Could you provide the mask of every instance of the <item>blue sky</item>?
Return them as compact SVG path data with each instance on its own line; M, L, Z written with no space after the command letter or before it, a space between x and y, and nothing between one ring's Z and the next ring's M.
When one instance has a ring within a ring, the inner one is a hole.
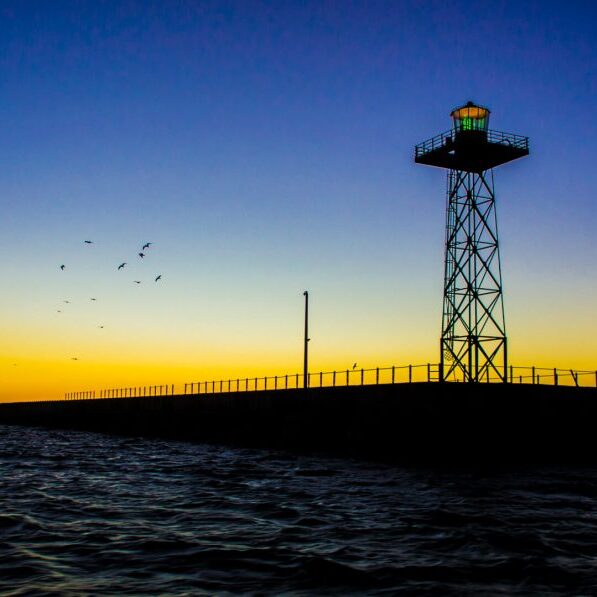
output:
M312 291L313 367L340 367L355 360L371 366L435 360L440 333L445 173L413 164L413 145L450 127L449 110L471 98L491 108L491 128L530 136L531 157L495 170L506 310L512 360L548 365L589 367L597 354L595 200L596 73L595 4L591 2L170 2L5 2L0 9L0 122L0 245L4 285L0 305L1 356L4 363L25 362L34 378L51 359L63 385L73 381L71 354L94 366L86 373L99 383L113 375L115 365L152 368L164 363L185 365L172 376L233 371L300 369L303 289ZM135 255L144 241L155 243L143 263ZM55 313L64 299L72 299L68 312ZM98 293L96 312L86 302ZM114 269L122 260L130 263L124 271ZM152 282L161 272L163 285Z

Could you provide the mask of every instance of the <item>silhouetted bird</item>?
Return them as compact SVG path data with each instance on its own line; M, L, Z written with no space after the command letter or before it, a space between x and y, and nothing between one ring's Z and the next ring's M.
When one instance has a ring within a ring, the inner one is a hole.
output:
M357 367L357 363L354 363L352 368L353 370Z
M90 298L91 301L96 301L96 298L92 298L94 297Z
M75 360L75 361L79 359L76 357L72 357L71 360Z
M62 311L61 310L57 310L57 313L62 313Z
M65 265L63 263L61 266L60 264L60 269L63 270L65 269Z
M84 243L89 244L93 244L93 241L87 240L85 240Z
M141 281L135 280L134 279L134 283L139 284L141 284Z
M117 269L120 270L124 268L127 263L125 262L124 262L120 264Z
M142 250L144 250L148 248L149 248L152 243L151 242L147 242L149 243L144 244L142 248Z
M155 278L155 282L156 282L161 279L162 275L161 277L161 274L159 275Z
M71 301L67 300L62 301L66 304L70 304L70 302Z
M105 327L102 325L97 327L100 329L103 329Z
M145 254L144 256L144 253L140 252L139 254L138 252L138 256L141 258L144 258Z

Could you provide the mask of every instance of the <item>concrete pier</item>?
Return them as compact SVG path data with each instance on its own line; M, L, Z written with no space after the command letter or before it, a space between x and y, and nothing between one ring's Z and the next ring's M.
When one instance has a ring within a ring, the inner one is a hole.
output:
M515 384L412 383L354 387L333 387L236 393L32 402L0 404L0 424L27 425L204 442L338 454L392 462L411 463L473 462L478 463L570 462L597 462L597 389Z

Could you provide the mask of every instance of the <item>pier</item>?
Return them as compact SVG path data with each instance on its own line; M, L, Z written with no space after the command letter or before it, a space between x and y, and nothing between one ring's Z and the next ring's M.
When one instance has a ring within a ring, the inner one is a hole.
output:
M137 436L156 437L251 447L334 454L398 463L473 463L478 465L535 462L593 462L597 460L597 435L594 430L597 413L597 388L525 383L457 383L425 382L333 386L287 389L259 389L249 392L239 391L116 398L75 399L4 404L0 405L0 424L41 426Z

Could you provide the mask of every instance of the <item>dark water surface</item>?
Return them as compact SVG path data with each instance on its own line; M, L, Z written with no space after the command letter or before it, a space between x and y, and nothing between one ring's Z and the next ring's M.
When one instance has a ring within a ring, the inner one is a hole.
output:
M235 594L246 593L310 595L317 594L430 594L451 595L540 594L597 594L597 469L541 469L489 473L409 469L342 459L291 455L283 453L16 427L0 427L0 592L11 595Z

